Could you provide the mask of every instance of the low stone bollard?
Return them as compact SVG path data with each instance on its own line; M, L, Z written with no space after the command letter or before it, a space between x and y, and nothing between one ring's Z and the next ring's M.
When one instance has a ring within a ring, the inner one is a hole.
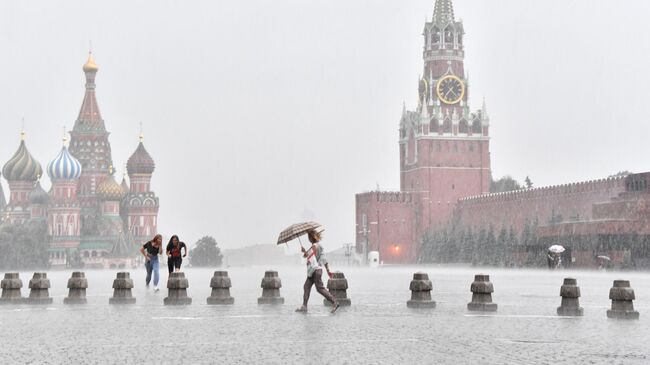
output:
M184 272L174 272L170 274L167 282L168 296L164 300L164 305L186 305L192 303L192 299L187 296L187 289L189 286L189 282L187 278L185 278Z
M133 281L130 277L130 273L126 272L118 272L112 286L114 290L113 297L109 298L109 304L135 304L136 298L132 297L132 289L134 286Z
M343 273L338 271L333 273L333 277L328 280L327 287L331 294L335 297L338 302L340 306L351 306L351 300L347 296L348 282ZM332 304L324 298L324 305L328 306L332 306Z
M278 271L266 271L264 277L261 282L262 292L262 297L258 297L258 304L270 304L274 305L279 304L284 304L284 298L280 296L280 288L282 287L281 280L278 275Z
M627 280L615 280L609 293L609 297L612 301L610 310L607 310L607 318L624 319L639 319L639 312L634 310L633 303L635 296L634 290L630 286L630 282Z
M483 274L476 274L470 289L472 293L472 301L467 306L469 311L497 311L497 304L492 302L492 294L494 291L493 284L490 282L489 275Z
M583 308L579 306L580 289L577 285L577 280L574 278L565 278L561 287L560 291L561 301L561 305L557 309L557 314L563 316L583 316Z
M88 286L88 282L86 278L84 272L73 272L71 278L68 279L67 287L69 290L68 296L64 298L64 304L87 304L86 294L86 290Z
M29 283L30 293L28 298L26 298L26 303L31 304L50 304L53 302L53 298L49 297L50 282L48 278L46 273L34 273L32 278Z
M436 302L432 300L431 292L433 288L432 283L429 279L428 274L423 272L417 272L413 274L413 278L410 283L411 299L407 301L407 308L436 308Z
M228 276L228 271L215 271L210 283L210 287L212 288L211 296L207 298L207 304L212 305L229 305L234 303L234 298L230 296L231 280Z
M5 273L4 278L0 283L0 287L2 288L2 293L0 299L0 303L18 303L22 302L23 298L21 296L21 289L23 285L22 281L19 277L19 273Z

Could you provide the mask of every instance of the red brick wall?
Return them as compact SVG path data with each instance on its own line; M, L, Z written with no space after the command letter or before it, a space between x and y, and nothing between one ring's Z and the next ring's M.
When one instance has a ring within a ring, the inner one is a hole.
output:
M463 226L477 227L491 225L497 228L502 226L511 227L518 231L523 227L526 220L532 221L538 219L540 226L547 225L552 215L561 215L563 221L578 220L587 220L592 218L592 207L595 203L608 201L617 196L625 190L624 177L607 179L516 191L504 193L498 193L460 199L454 211L454 223Z
M413 225L416 206L413 194L397 192L369 192L356 195L356 240L358 253L363 253L367 237L368 251L380 251L380 260L386 263L409 263L415 260L417 249L415 242ZM365 226L368 232L364 235L364 213L365 215Z

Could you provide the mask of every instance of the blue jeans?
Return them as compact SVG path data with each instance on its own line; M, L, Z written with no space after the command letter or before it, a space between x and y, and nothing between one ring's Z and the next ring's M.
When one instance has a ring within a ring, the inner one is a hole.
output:
M145 262L145 266L147 271L146 281L146 285L148 286L151 280L152 273L153 271L153 278L154 286L157 286L159 281L159 258L156 254L156 256L152 256L149 260Z

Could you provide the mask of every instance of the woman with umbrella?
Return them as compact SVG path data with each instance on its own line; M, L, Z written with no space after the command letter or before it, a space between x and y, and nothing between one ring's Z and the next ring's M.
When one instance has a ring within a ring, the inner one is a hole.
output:
M307 312L307 306L309 299L312 286L315 285L318 292L327 300L331 303L333 307L331 311L333 314L338 309L339 305L335 298L325 287L322 280L322 266L324 266L330 279L332 276L329 265L323 253L323 249L320 243L322 230L316 230L312 229L307 232L308 238L311 244L310 249L301 248L303 255L307 260L307 278L304 284L303 305L296 310L298 312Z
M332 303L332 307L331 313L335 313L339 307L339 303L336 299L325 287L322 280L322 266L324 266L330 278L332 274L320 244L322 230L322 226L314 222L306 222L292 225L280 233L278 240L278 244L282 244L294 239L299 238L306 233L311 244L310 248L306 249L301 245L301 250L304 256L307 260L307 278L304 285L303 305L296 310L298 312L306 312L312 286L316 286L317 291L328 301Z

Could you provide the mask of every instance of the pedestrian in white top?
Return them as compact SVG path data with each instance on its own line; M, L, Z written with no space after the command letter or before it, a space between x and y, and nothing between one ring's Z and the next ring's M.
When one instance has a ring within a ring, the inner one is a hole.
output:
M307 278L304 285L303 305L295 311L300 312L307 312L307 306L312 286L315 285L318 292L327 300L332 303L333 307L331 311L333 314L339 308L339 304L335 297L325 288L322 279L322 266L324 266L330 279L332 276L329 265L323 253L323 248L319 243L321 240L321 232L314 230L310 230L307 234L312 247L307 249L301 247L304 256L307 260Z

